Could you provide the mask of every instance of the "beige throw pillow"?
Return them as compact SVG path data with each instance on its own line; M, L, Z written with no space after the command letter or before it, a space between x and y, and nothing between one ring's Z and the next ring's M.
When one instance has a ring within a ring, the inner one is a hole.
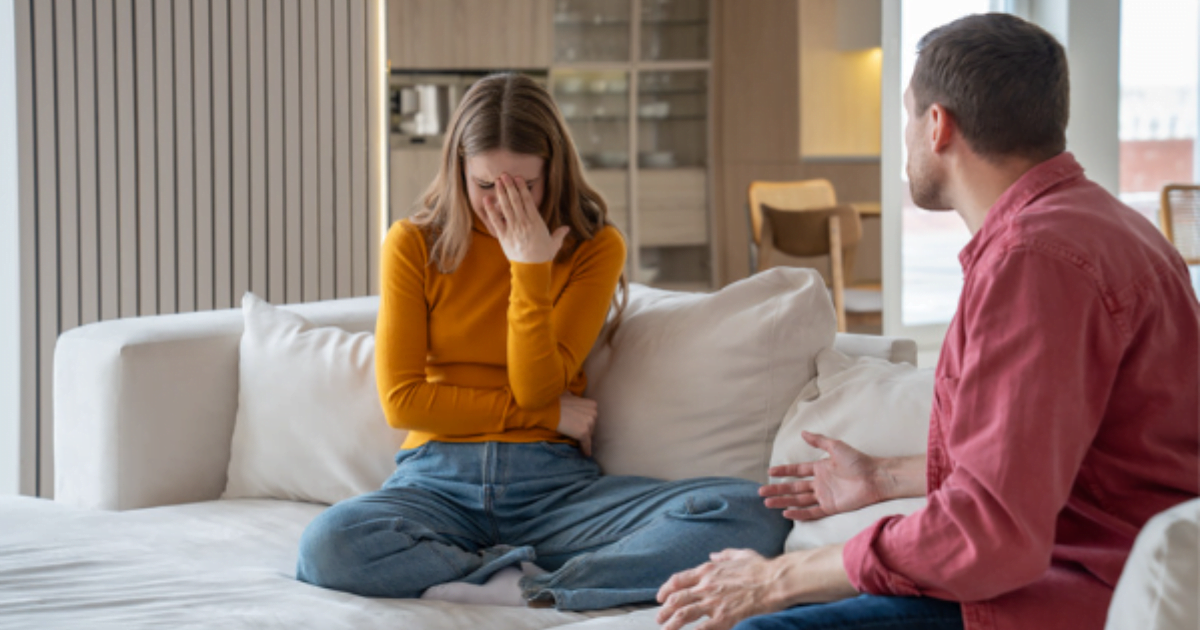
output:
M610 347L602 334L584 366L590 383L586 395L598 402L599 412L594 441L595 456L607 474L646 476L670 480L701 476L734 476L764 483L773 440L787 408L815 373L814 359L819 351L832 346L837 326L829 295L818 273L809 269L775 268L707 294L670 292L633 285L629 305Z
M244 330L240 346L239 398L225 498L273 498L329 504L377 489L394 469L393 459L407 433L389 427L384 417L374 379L374 339L372 333L350 333L334 326L318 327L296 313L277 308L248 292L243 299Z
M933 369L920 369L908 363L892 363L872 357L852 357L827 348L816 357L817 376L796 399L783 422L775 441L770 465L820 460L826 453L808 445L800 435L805 430L840 440L869 455L887 457L926 453L934 377ZM787 552L844 542L884 516L896 514L910 514L926 504L923 497L884 502L854 512L826 517L815 521L796 522L786 544Z

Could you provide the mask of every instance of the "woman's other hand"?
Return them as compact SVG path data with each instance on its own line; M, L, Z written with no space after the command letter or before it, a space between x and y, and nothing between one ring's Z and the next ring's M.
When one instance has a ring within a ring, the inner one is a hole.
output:
M884 459L869 456L840 441L817 434L802 431L803 439L813 447L829 453L829 457L816 461L770 467L769 474L773 477L795 477L801 479L793 482L765 485L759 489L760 496L767 497L764 502L769 508L784 508L783 516L794 520L805 521L814 520L835 514L849 512L891 498L896 488L896 480L888 471Z
M581 450L585 456L591 456L592 450L592 436L598 412L598 407L596 401L576 396L567 391L560 398L560 419L557 431L561 434L578 441Z
M495 180L496 194L485 197L483 219L489 230L499 241L507 258L512 262L541 263L553 261L570 230L569 226L561 226L552 235L540 214L526 182L520 177L514 178L505 173Z

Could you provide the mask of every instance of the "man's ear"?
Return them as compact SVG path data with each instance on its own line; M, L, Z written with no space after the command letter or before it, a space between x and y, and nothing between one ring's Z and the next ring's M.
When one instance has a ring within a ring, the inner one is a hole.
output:
M934 153L940 153L950 146L953 138L957 133L956 123L950 112L940 104L934 103L929 106L929 128L931 148Z

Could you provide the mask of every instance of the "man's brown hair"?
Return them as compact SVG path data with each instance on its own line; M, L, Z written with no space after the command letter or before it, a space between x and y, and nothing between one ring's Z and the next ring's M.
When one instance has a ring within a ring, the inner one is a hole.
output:
M918 43L918 57L911 81L911 87L917 114L922 113L933 103L938 103L949 111L970 147L981 156L991 159L1013 156L1041 161L1065 151L1065 134L1069 113L1069 75L1065 50L1054 37L1038 26L1010 14L990 13L964 17L928 32Z

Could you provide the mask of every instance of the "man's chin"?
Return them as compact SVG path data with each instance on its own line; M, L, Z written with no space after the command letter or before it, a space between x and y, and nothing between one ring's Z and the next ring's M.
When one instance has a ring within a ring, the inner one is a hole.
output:
M910 183L910 194L914 204L919 208L930 211L945 211L955 209L937 194L932 194L929 190L918 189Z

